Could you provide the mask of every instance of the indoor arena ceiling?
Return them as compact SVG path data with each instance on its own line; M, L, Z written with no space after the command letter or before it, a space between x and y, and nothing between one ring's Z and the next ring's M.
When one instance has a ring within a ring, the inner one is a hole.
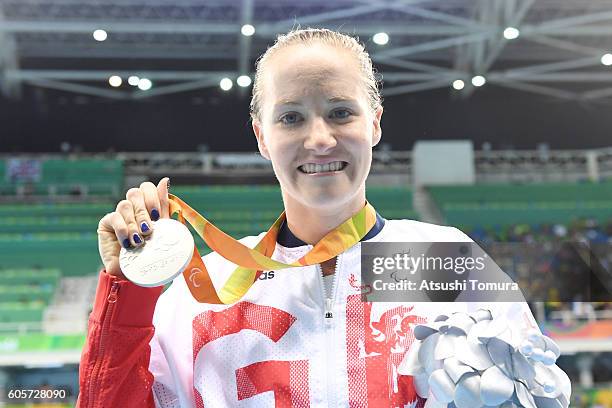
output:
M253 74L254 61L273 41L276 35L299 25L337 29L357 35L366 45L384 80L384 97L447 87L458 79L466 85L457 94L467 98L478 89L471 82L476 75L486 78L486 86L505 87L564 99L587 100L605 99L612 97L612 65L612 55L602 57L612 51L612 0L509 0L371 1L291 1L247 0L218 1L172 0L0 0L0 85L5 96L18 99L24 90L31 87L120 99L137 99L175 93L188 93L218 86L221 78ZM108 81L115 74L125 79L130 75L149 78L154 85L148 91L129 86L111 87ZM389 43L377 45L371 38L378 32L388 33ZM250 37L240 33L243 24L253 24L256 33ZM503 32L509 27L518 28L518 38L506 39ZM91 34L100 29L107 32L106 41L96 41Z

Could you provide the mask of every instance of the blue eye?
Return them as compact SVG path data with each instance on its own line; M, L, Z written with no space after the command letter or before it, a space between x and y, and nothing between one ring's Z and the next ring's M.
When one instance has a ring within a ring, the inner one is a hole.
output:
M299 119L299 115L297 113L291 112L282 116L279 120L281 122L286 125L289 125L297 123Z
M345 109L338 109L332 112L335 118L341 119L345 119L349 117L352 113L349 110ZM345 113L347 114L345 115L337 115L338 112Z

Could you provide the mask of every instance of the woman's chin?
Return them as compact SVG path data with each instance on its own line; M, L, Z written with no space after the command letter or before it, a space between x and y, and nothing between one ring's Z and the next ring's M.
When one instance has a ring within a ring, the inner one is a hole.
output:
M312 191L304 192L303 198L305 198L309 207L314 207L327 208L339 206L345 204L349 201L349 197L353 196L355 192L348 189L339 188L337 186L333 188L316 189L316 191Z

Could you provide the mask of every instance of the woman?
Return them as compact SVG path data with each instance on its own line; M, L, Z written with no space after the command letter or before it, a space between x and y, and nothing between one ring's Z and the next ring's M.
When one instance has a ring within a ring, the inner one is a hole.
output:
M240 301L232 305L199 304L191 296L183 279L177 279L158 301L162 288L141 288L123 279L118 263L119 246L140 246L153 227L150 220L168 217L168 178L158 184L146 183L129 191L114 213L107 214L99 223L99 248L104 263L81 365L79 406L243 407L396 407L415 406L422 402L416 394L411 377L400 375L396 370L414 339L412 328L415 324L429 321L450 307L474 311L477 306L435 303L413 304L370 303L361 301L359 243L320 265L293 268L286 271L269 272L252 287ZM273 259L289 263L308 252L325 235L363 208L366 203L365 182L371 166L372 149L380 140L383 108L370 57L354 38L325 29L305 29L284 34L258 61L251 106L252 124L261 155L271 161L282 192L287 219L279 233ZM407 220L386 220L377 214L376 223L361 241L376 242L471 241L457 229ZM235 265L213 252L203 258L216 287L221 286ZM512 318L523 330L536 325L525 303L511 306L495 306L494 315ZM253 248L263 234L240 240Z

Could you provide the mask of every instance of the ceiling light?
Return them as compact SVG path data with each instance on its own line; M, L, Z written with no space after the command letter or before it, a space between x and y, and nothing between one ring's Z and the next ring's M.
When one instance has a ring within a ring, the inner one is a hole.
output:
M227 91L231 89L233 85L233 83L230 78L224 77L220 82L220 84L219 84L222 90Z
M465 84L463 80L458 79L458 80L453 81L452 86L455 90L460 90L464 88Z
M520 32L517 28L513 27L508 27L504 30L503 34L506 39L510 40L518 38L520 34Z
M251 80L250 76L246 75L242 75L237 78L237 84L242 87L246 87L250 85L252 81Z
M152 85L152 81L146 78L142 78L138 80L138 85L137 85L139 89L145 91L151 89Z
M108 81L111 86L113 87L117 87L121 86L122 82L122 78L120 76L114 75L110 77Z
M138 76L132 75L133 76L129 76L127 81L129 85L136 86L138 85L140 79Z
M474 76L471 81L472 83L475 87L479 87L485 84L486 83L486 79L482 76L480 75L476 75L478 76Z
M255 28L253 25L249 24L246 24L241 27L241 31L242 35L247 36L252 36L255 32Z
M374 44L375 43L379 45L384 45L388 43L389 39L389 37L387 33L381 32L380 33L376 33L373 37Z
M108 36L107 32L104 30L100 29L96 29L93 33L93 38L97 41L101 42L106 40Z

